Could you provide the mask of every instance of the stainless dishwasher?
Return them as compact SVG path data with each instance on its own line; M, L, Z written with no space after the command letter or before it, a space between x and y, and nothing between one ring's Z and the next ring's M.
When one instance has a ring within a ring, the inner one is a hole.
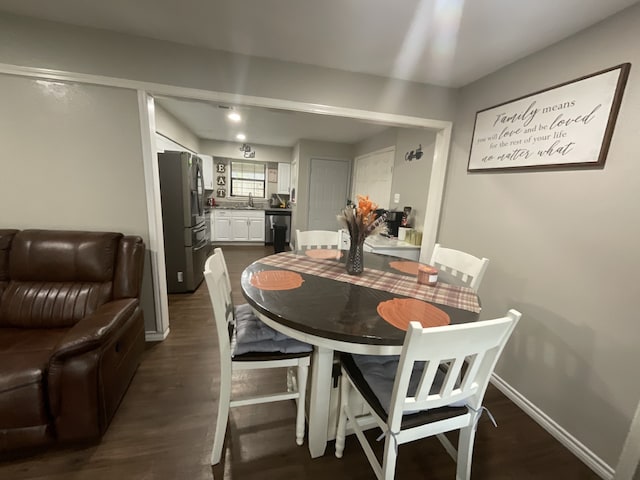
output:
M290 243L291 227L291 210L287 209L267 209L265 212L265 245L272 245L274 241L274 232L273 225L286 226L285 244L287 245Z

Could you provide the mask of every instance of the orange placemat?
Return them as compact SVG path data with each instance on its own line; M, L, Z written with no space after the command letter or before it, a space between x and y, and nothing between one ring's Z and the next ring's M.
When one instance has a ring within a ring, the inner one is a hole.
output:
M417 275L420 263L411 261L392 261L388 263L390 267L401 272L413 275Z
M312 258L325 259L340 259L342 256L342 251L335 249L311 249L305 251L305 255Z
M253 274L250 279L250 282L253 286L262 290L289 290L299 288L304 281L301 275L295 272L284 270L264 270Z
M431 327L448 325L450 321L449 315L440 309L426 302L415 299L406 299L394 298L394 299L378 303L377 312L385 321L398 328L406 331L410 321L417 321L421 323L423 327Z

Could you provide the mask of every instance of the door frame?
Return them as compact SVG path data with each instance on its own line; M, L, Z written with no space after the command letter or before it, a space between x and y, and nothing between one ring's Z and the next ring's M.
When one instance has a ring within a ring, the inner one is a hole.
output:
M147 332L147 340L161 340L169 333L168 299L164 263L163 232L161 218L160 189L157 168L155 145L149 133L155 133L155 119L151 112L154 108L153 95L181 97L187 99L226 103L356 119L385 124L389 126L421 128L436 132L433 164L425 213L420 260L427 261L435 244L440 223L440 218L452 133L452 122L405 115L281 99L222 92L114 77L43 68L29 67L0 63L0 73L25 77L81 83L120 88L136 91L141 131L142 160L144 169L149 245L152 255L152 280L158 332Z

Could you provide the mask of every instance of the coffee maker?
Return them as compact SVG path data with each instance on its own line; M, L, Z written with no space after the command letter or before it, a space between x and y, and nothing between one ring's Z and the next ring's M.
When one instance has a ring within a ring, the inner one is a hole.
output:
M389 236L398 237L398 230L402 222L404 212L388 211L387 214L387 228Z

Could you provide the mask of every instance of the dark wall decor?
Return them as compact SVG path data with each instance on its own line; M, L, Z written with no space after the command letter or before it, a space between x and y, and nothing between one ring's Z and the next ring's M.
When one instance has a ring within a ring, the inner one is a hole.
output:
M239 149L243 154L244 158L255 158L256 152L252 148L250 145L245 143Z
M422 148L420 143L417 149L413 150L410 151L405 154L405 159L406 161L419 160L422 158L423 153Z
M477 112L469 158L468 171L496 171L522 169L543 169L580 167L603 168L631 64L625 63Z

